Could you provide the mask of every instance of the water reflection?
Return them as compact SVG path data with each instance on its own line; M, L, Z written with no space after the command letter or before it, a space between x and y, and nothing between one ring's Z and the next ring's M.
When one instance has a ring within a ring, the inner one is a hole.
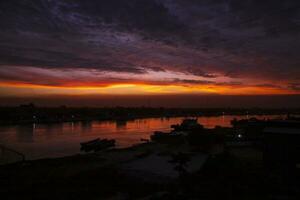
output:
M4 144L26 154L28 159L34 159L48 157L54 157L70 155L80 153L79 148L79 143L97 138L101 138L116 139L118 147L126 147L140 142L140 138L148 139L154 131L169 131L172 124L177 124L181 122L183 118L177 117L179 118L158 118L140 119L128 121L124 120L114 121L75 122L55 124L49 124L45 125L41 124L24 125L16 126L0 127L0 143ZM207 128L212 128L218 125L221 126L230 126L230 121L235 118L239 119L249 117L251 116L226 116L225 114L217 117L199 117L197 120ZM266 118L275 118L280 116L254 116L261 119Z
M126 129L127 121L125 120L117 120L115 124L116 124L116 129L119 130L125 130Z
M45 134L49 135L52 134L57 131L60 132L64 131L63 130L63 124L61 123L58 123L54 124L49 124L41 125L37 125L37 128L38 126L40 130L38 131L42 131L41 129L45 130Z
M19 142L32 143L34 140L34 134L36 127L36 125L34 124L30 125L23 125L17 126L15 132L16 130L16 140Z
M92 131L92 122L90 121L85 121L87 122L82 122L81 125L81 129L82 133L86 133Z

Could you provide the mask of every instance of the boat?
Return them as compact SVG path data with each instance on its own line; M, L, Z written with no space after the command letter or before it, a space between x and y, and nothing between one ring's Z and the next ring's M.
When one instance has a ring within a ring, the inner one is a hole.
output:
M153 135L150 136L151 140L155 142L162 143L168 143L166 144L173 143L182 143L184 140L184 135L180 134L179 134L176 132L172 132L168 133L159 131L155 131Z
M171 132L167 132L155 131L153 135L150 136L151 140L155 142L164 143L175 143L177 144L182 143L185 141L185 137L189 135L189 133L194 132L203 131L204 127L200 124L198 122L196 117L196 119L190 118L186 118L188 119L184 119L181 124L171 125L172 130L173 129Z
M85 146L90 145L96 143L100 141L100 138L99 138L86 142L79 143L81 144L81 146Z
M99 138L86 142L80 143L81 147L81 151L89 152L94 151L99 151L107 149L115 146L115 140L113 139L102 139L102 140Z
M188 119L184 119L181 124L170 125L172 126L170 127L174 129L174 131L189 131L202 130L204 127L200 124L198 122L196 117L196 119L190 118L186 118Z

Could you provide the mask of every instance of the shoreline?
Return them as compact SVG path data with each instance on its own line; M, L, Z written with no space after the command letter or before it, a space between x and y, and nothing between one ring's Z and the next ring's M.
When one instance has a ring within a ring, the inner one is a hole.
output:
M96 108L90 107L68 107L64 106L58 107L38 107L33 104L25 104L17 107L0 107L0 122L0 126L24 124L49 124L69 122L85 122L87 123L91 121L124 121L148 118L160 118L183 117L213 117L225 115L234 115L238 116L247 115L251 116L254 115L300 115L300 108L295 109L283 108L268 108L264 109L260 108L186 108L167 108L159 107L161 108L149 107L100 107Z
M208 117L232 116L247 116L251 117L256 116L267 116L286 115L288 114L280 113L253 113L249 114L243 113L228 113L224 114L204 114L196 115L192 114L176 115L169 116L171 115L159 115L139 116L127 118L99 118L87 119L83 119L55 120L27 120L15 122L11 121L12 122L6 122L0 121L0 126L11 126L20 125L41 124L46 124L44 125L50 124L71 123L86 123L97 122L114 121L112 122L121 121L132 121L140 119L162 118L182 118L187 117L185 118L191 117L195 118ZM291 114L294 115L300 115L299 113L294 113L296 114Z

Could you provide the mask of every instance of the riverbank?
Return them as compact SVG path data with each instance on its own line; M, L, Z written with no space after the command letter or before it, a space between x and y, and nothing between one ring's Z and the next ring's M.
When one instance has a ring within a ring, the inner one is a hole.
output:
M271 197L286 194L287 186L278 181L274 181L274 176L264 169L261 157L257 156L251 157L241 157L233 150L227 152L221 151L216 153L198 151L185 144L172 146L153 143L148 143L125 149L109 150L103 152L52 159L44 159L0 166L0 197L15 199L100 199L220 199L272 199ZM189 155L190 159L186 173L180 175L175 169L175 165L171 161L173 156L179 153ZM251 154L256 151L249 148L246 154Z
M142 160L150 158L150 165L160 167L161 163L155 162L151 157L155 156L167 160L171 159L170 155L177 152L190 151L186 145L179 148L175 146L169 146L151 143L148 143L124 149L115 149L102 152L82 155L76 155L62 158L48 159L42 159L33 161L29 161L2 166L0 167L1 189L1 196L7 196L25 199L51 199L55 198L62 199L81 199L83 198L100 199L118 196L135 198L149 195L154 192L159 191L159 187L165 187L169 186L171 180L176 180L176 175L171 177L153 173L143 169L138 169L140 165L135 162L141 162L147 164ZM173 170L171 162L169 168Z

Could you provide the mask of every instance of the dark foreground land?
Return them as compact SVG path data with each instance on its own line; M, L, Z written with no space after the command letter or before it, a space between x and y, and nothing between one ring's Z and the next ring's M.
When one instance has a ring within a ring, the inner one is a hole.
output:
M84 121L99 120L127 120L140 118L159 117L171 117L202 116L218 116L226 114L227 115L289 115L287 114L296 115L300 115L300 109L287 109L289 108L273 109L247 108L173 108L163 108L141 107L108 107L100 108L86 107L82 108L61 106L62 107L38 107L33 104L27 104L14 107L0 107L0 125L13 124L52 123Z
M235 156L229 153L223 153L213 157L209 157L200 170L192 173L188 173L181 177L169 180L164 177L156 176L149 174L132 174L119 166L123 163L129 162L133 159L141 159L141 155L145 156L154 147L149 144L148 147L142 147L138 150L129 149L118 152L109 152L110 157L100 154L96 154L80 156L75 156L57 159L48 159L10 165L2 166L0 172L1 184L0 191L1 199L116 199L297 199L299 194L295 193L298 190L295 181L299 181L299 173L291 181L291 177L276 176L276 173L266 170L263 166L261 160L257 157L253 160ZM155 149L159 149L163 152L163 148L155 146ZM119 156L114 156L111 154L119 154Z
M153 134L150 141L125 149L108 149L93 153L83 154L61 158L19 162L0 166L0 199L35 199L39 200L68 199L178 199L226 199L230 200L253 199L300 199L300 164L299 154L300 124L298 118L289 118L288 120L276 121L248 119L238 121L234 120L232 128L217 127L213 129L206 129L194 119L186 119L179 125L172 126L174 130L169 133L157 132Z
M46 159L13 164L0 167L0 193L1 199L73 199L226 199L230 200L235 199L299 199L299 171L292 172L283 170L273 171L263 166L262 154L254 148L236 148L219 151L212 150L200 152L184 144L173 146L149 143L128 149L118 150L110 150L105 152L54 159ZM162 172L164 167L161 163L155 163L154 156L171 160L171 155L180 152L184 152L196 157L205 155L205 162L192 161L196 167L193 171L179 172L173 176L168 176L152 171L142 170L148 166L155 168L160 165ZM138 161L143 161L145 165L139 166ZM152 163L147 163L146 159L152 159Z

